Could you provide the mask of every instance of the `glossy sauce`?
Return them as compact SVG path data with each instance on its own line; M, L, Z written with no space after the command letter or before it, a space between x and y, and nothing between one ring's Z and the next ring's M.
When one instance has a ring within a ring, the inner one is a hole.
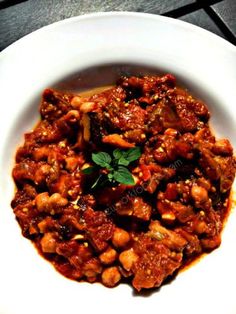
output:
M69 278L80 281L101 282L110 288L121 282L130 282L137 291L158 287L177 272L191 265L206 253L220 246L221 232L231 208L229 194L235 173L235 161L230 143L226 140L216 140L208 124L209 112L205 104L182 89L176 86L175 78L168 74L162 77L121 78L118 85L112 88L108 86L83 92L75 102L74 95L48 89L44 91L40 107L41 119L33 131L25 135L25 143L17 151L13 175L17 188L12 204L13 210L25 236L33 241L41 255L51 262L60 273ZM136 185L132 186L115 182L99 186L95 189L90 188L99 174L103 176L108 173L101 168L88 176L81 170L95 164L91 157L92 153L104 152L112 158L115 148L127 153L131 147L140 147L142 154L139 159L130 162L128 169L135 179Z

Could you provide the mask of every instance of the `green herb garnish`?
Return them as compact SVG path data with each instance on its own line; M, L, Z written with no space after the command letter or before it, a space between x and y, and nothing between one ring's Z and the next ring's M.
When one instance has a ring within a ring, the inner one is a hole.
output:
M106 169L107 173L100 174L93 184L92 188L99 186L103 186L107 181L113 184L117 182L128 185L134 185L135 183L132 174L127 167L130 163L138 159L141 155L141 151L139 147L135 147L127 150L115 149L113 152L112 157L106 152L100 152L92 154L92 160L96 165L87 168L81 171L88 175L94 172L102 169Z
M98 153L93 153L92 155L92 159L94 162L96 164L102 168L105 168L109 170L112 170L112 168L110 164L111 164L112 160L111 156L108 153L104 152L100 152Z

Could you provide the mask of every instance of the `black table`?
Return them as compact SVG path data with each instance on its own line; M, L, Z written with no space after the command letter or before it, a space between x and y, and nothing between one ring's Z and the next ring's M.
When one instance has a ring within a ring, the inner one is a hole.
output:
M21 0L0 0L0 51L18 39L31 32L41 27L63 19L88 13L96 12L119 11L125 11L144 12L163 15L180 19L199 26L212 32L222 37L236 45L236 0L29 0L25 1Z

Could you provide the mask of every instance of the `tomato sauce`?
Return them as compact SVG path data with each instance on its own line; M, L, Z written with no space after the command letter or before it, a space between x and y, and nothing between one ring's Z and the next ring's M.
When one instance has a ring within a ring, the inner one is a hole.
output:
M236 165L232 147L228 139L216 139L208 124L210 116L207 106L184 89L177 86L175 77L169 73L163 76L129 77L121 77L116 84L76 95L48 89L43 92L40 108L41 119L33 131L26 133L24 144L17 150L15 163L12 174L17 188L11 204L24 236L34 242L40 254L50 261L60 273L69 278L79 281L100 282L109 287L113 287L122 282L129 282L137 291L159 287L167 280L199 258L220 246L222 230L231 207L230 194L235 175Z

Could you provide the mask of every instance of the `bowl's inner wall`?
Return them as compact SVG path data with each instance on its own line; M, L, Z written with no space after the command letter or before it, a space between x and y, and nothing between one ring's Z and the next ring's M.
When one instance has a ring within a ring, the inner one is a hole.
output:
M111 64L102 64L76 71L73 73L60 77L53 81L48 86L44 86L44 88L50 87L67 92L77 93L98 87L115 84L118 78L125 75L129 76L134 75L140 76L143 75L161 75L169 72L167 68L153 67L144 64L120 63L113 63ZM18 146L23 143L23 137L24 133L32 130L39 118L39 107L41 96L43 90L39 90L27 103L22 104L22 109L14 120L10 121L11 126L8 133L1 165L3 175L1 179L5 194L9 200L13 197L14 191L14 185L11 177L11 173L14 162L15 153ZM190 93L202 100L207 104L212 116L210 123L214 131L218 137L228 137L234 146L236 146L236 140L234 136L234 125L232 117L221 102L217 98L213 90L209 91L205 86L200 84L186 75L182 75L179 73L171 72L177 77L177 85L188 89Z

